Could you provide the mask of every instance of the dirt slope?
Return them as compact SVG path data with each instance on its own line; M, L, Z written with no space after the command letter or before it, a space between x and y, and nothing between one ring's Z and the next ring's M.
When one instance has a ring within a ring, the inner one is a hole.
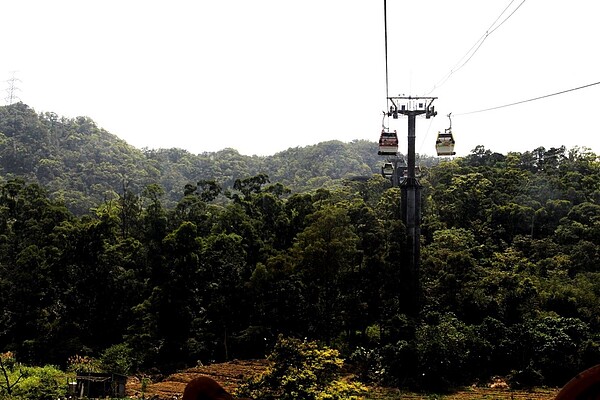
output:
M234 391L243 379L261 372L266 368L266 360L253 360L237 361L195 367L171 375L162 381L154 383L148 384L144 393L142 393L142 386L139 377L130 377L127 384L126 391L127 396L134 398L153 398L163 400L170 400L180 398L187 383L198 376L210 376L222 385L226 390L230 392Z
M149 384L142 394L140 380L136 377L129 377L127 385L127 396L140 399L169 400L180 399L186 384L195 377L202 375L211 377L221 384L227 391L232 392L236 389L243 379L264 371L267 365L265 360L251 360L237 361L197 367L173 374L159 382ZM397 389L371 388L368 400L385 400L398 399L423 400L437 398L448 400L479 400L483 399L504 400L553 400L559 389L539 389L531 391L514 391L506 387L491 387L470 387L458 392L438 397L434 395L423 395L405 392Z

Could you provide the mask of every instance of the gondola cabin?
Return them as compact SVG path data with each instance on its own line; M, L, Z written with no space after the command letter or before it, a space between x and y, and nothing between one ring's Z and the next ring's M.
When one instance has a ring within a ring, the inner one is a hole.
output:
M379 142L378 155L395 155L398 151L398 138L396 130L390 131L386 129L383 129L380 136Z
M436 143L436 150L438 156L452 156L456 154L454 151L455 141L452 134L450 130L446 130L444 133L438 132Z
M388 178L388 179L392 177L394 172L394 167L392 163L388 162L382 166L382 167L381 171L384 178Z

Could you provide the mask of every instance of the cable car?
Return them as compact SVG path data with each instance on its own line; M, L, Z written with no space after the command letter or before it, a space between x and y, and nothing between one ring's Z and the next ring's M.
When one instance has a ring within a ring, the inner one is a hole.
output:
M384 178L388 178L388 179L392 177L394 172L394 167L392 163L391 162L387 162L382 166L381 171L382 175Z
M438 132L436 143L436 150L438 156L451 156L456 154L454 151L455 141L452 134L448 129L444 133Z
M395 155L398 151L398 139L396 130L390 131L387 129L383 129L380 136L379 142L378 155Z
M436 150L438 156L452 156L456 154L454 151L455 141L452 134L451 125L452 125L451 120L451 113L447 115L450 120L450 124L449 128L445 129L444 133L438 132L436 143Z

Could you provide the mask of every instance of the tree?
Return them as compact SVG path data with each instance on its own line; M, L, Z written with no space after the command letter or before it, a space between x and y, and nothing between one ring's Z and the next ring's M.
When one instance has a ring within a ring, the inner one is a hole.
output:
M416 336L418 363L414 372L414 378L418 379L420 386L426 387L430 390L445 390L460 385L468 383L472 377L473 370L468 366L471 356L472 343L474 336L468 326L451 314L444 314L420 325L417 329Z
M472 229L482 235L488 234L489 219L491 212L491 197L492 183L484 174L477 172L453 177L450 185L444 192L434 193L433 198L441 221L445 222L447 226L452 227Z
M157 315L159 336L163 339L162 352L164 362L168 365L184 363L192 359L196 354L189 354L186 344L187 339L192 332L192 325L202 310L202 295L199 290L202 286L200 263L201 242L197 239L197 226L190 222L184 222L175 230L166 236L163 242L165 249L165 262L162 266L165 279L157 282L160 291L154 293L159 294Z
M125 238L132 236L139 237L141 213L142 213L141 202L141 198L135 194L124 184L123 193L119 195L118 199L119 215L119 219L122 237Z
M340 329L339 321L342 310L340 300L343 289L341 285L343 277L356 271L357 265L357 249L358 237L349 225L349 218L345 208L338 206L324 208L314 213L311 218L311 223L303 232L299 234L292 250L292 257L297 260L297 268L302 274L303 278L308 284L310 302L313 306L312 334L330 341Z
M545 383L551 385L560 385L567 381L572 375L572 371L580 371L591 366L582 364L582 354L590 350L589 346L590 334L589 326L576 318L564 318L549 315L525 321L513 327L513 338L515 345L511 352L514 358L514 368L523 370L529 367L539 372L543 378Z
M252 304L251 299L245 295L244 283L249 279L250 271L245 264L245 254L241 246L242 238L235 234L222 234L210 235L202 240L202 250L201 254L202 276L203 301L202 306L206 309L207 317L211 322L211 329L221 346L222 351L218 351L218 357L229 361L231 355L230 350L230 335L241 330L247 325L247 317L250 311L243 306Z

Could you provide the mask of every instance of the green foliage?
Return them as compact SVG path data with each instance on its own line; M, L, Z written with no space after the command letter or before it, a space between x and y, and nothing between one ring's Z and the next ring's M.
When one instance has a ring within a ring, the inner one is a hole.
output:
M68 358L67 367L67 371L77 373L95 373L102 372L102 366L99 360L92 357L86 356L75 355Z
M138 151L81 116L71 119L37 113L21 103L0 109L0 351L13 350L31 365L64 365L71 354L83 355L70 369L95 371L103 367L121 371L159 366L166 372L203 362L264 356L280 334L333 344L351 357L364 377L390 384L446 387L496 375L512 376L515 384L558 384L598 360L600 321L600 160L590 149L539 148L523 153L497 154L478 145L469 156L445 162L421 157L422 164L421 313L408 318L405 311L416 301L404 285L405 228L402 222L401 190L378 175L381 159L376 156L375 143L360 141L345 144L335 141L287 150L270 157L246 157L231 149L195 155L180 149ZM297 377L311 380L304 372Z
M527 362L520 367L524 371L537 371L541 381L545 380L555 382L567 381L575 370L582 370L586 367L581 360L586 360L585 353L596 351L590 348L593 336L588 325L576 318L567 318L550 315L526 321L515 327L516 347L514 351L519 353Z
M66 382L67 377L65 373L53 366L46 366L42 367L27 367L27 377L21 381L19 385L15 387L13 394L17 398L29 400L51 400L65 397L67 389Z
M0 354L0 370L1 374L0 383L0 398L7 399L48 400L65 397L66 393L66 374L54 366L34 367L24 365L18 362L11 352Z
M0 108L0 170L6 174L34 179L49 189L53 198L60 199L74 214L83 215L106 200L108 194L123 193L124 186L138 194L149 184L159 184L165 191L165 201L171 208L185 195L193 193L203 201L223 201L222 192L235 188L236 183L245 190L253 190L252 185L245 187L243 180L268 176L297 192L315 190L324 186L339 187L344 179L354 176L371 176L379 171L379 159L376 154L376 143L365 141L346 143L331 141L304 148L289 149L272 156L264 157L240 155L235 149L225 149L212 153L192 154L182 149L136 149L98 126L89 117L61 118L52 113L38 113L24 104L19 103Z
M126 375L130 374L134 363L132 356L132 351L126 343L119 343L111 346L103 351L100 357L99 361L103 371L111 373Z
M433 380L442 379L447 381L438 383L432 382L434 386L447 383L457 377L453 374L460 374L460 371L464 371L469 353L469 348L468 337L465 325L452 316L446 315L434 323L422 325L417 330L417 353L419 357L419 365L422 370L423 379Z
M0 372L3 374L0 378L0 395L12 395L15 389L22 379L28 377L28 371L21 364L17 362L16 358L12 352L8 352L4 353L0 353Z
M284 338L280 336L272 352L268 358L271 363L270 367L261 375L250 380L240 390L240 394L253 397L258 400L274 399L289 400L304 399L308 400L313 399L317 400L360 399L367 391L366 387L357 382L351 382L340 378L343 361L339 356L339 351L326 347L321 347L315 342L306 341L290 338Z

